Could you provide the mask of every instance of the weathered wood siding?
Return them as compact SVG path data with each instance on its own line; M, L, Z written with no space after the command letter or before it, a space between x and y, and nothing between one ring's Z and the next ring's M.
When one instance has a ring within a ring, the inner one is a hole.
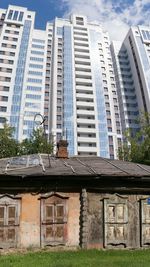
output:
M148 195L139 195L133 194L127 195L113 194L87 193L88 209L87 213L88 219L88 224L87 229L88 235L87 248L103 248L101 247L110 248L120 248L124 247L131 248L147 247L150 246L150 206L148 203Z

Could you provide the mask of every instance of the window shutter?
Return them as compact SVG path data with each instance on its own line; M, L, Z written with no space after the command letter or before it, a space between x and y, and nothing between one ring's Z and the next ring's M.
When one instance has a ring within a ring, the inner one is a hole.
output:
M16 207L14 206L8 206L8 225L15 225L16 223Z

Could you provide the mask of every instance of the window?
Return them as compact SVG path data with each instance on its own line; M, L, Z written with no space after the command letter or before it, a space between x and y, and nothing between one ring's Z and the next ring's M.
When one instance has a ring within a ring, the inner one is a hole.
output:
M31 75L42 76L44 74L42 72L34 71L30 71L27 73Z
M102 83L107 84L107 81L105 80L102 81L104 82Z
M57 98L57 103L61 103L62 102L61 98Z
M28 82L35 83L42 83L42 80L40 79L36 79L28 78Z
M3 39L4 40L8 40L9 39L8 36L4 36Z
M110 105L107 101L105 104L105 105L107 108L111 106Z
M111 125L109 124L111 124L111 119L107 119L107 124Z
M22 12L20 12L19 16L18 21L22 21L23 19L23 17L24 13Z
M0 106L0 112L6 112L7 111L7 107L3 106Z
M115 118L119 118L119 114L117 113L115 113Z
M41 45L33 44L32 45L33 48L44 49L45 47Z
M57 115L57 120L60 121L61 121L61 115Z
M26 94L26 98L29 99L36 99L34 100L39 99L37 100L41 99L41 95L37 95L33 94L35 95L30 94Z
M45 60L43 58L31 57L30 56L30 60L35 61L43 62Z
M45 41L40 39L32 39L33 42L40 43L45 43Z
M61 27L57 27L57 35L62 35L63 33L63 28Z
M9 92L9 87L5 86L0 86L0 91L4 91Z
M32 68L43 69L43 65L31 64L29 64L29 67Z
M13 16L13 20L17 20L18 14L20 12L16 11L15 11Z
M0 123L6 123L6 118L4 117L0 117Z
M104 226L105 232L105 246L115 246L120 244L125 246L124 247L128 246L127 245L127 241L128 221L127 204L127 200L125 199L120 199L119 198L118 203L114 201L111 201L111 199L105 199L104 202L104 222L105 228Z
M41 198L41 236L42 244L43 246L65 244L67 239L67 201L68 197L65 197L55 193L49 196L50 197L46 196Z
M15 56L15 53L14 52L10 52L9 55L11 56Z
M11 65L15 62L12 60L8 60L8 64L12 64Z
M109 143L112 143L113 141L113 136L109 136L108 139L109 137Z
M108 110L106 110L107 117L108 116L112 115L110 114L112 113Z
M9 13L7 18L10 20L11 20L13 14L13 10L9 10Z
M40 51L33 50L32 49L31 54L41 55L44 55L44 52Z
M149 246L150 240L150 206L148 202L150 200L146 199L142 199L144 200L141 200L141 228L142 228L141 231L141 243L143 244L140 244L144 247L145 246L146 248L148 244Z
M0 100L6 102L8 102L8 96L0 96Z
M4 195L4 197L1 197L0 202L0 244L1 248L12 248L17 246L17 242L18 238L17 238L19 223L20 205L20 201L19 199L14 197L14 198Z

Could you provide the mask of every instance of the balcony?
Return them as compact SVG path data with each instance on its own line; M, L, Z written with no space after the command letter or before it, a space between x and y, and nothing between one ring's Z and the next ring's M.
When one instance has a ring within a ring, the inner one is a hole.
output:
M80 142L84 143L85 142L90 143L91 142L96 143L96 136L95 138L91 137L87 137L89 136L85 137L77 137L77 141Z

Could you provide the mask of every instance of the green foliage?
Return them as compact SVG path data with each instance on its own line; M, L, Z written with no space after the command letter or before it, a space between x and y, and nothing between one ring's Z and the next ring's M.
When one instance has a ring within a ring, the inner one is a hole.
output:
M150 114L144 113L143 115L142 113L139 119L139 123L141 127L134 137L133 137L131 132L130 130L126 131L124 135L125 139L123 146L119 150L119 159L145 164L150 165Z
M40 153L50 153L53 151L53 147L52 144L49 144L45 135L44 134L43 128L33 130L33 133L29 139L26 139L24 140L20 143L17 142L13 137L14 128L5 123L3 129L0 130L0 158L10 157L24 155Z
M46 136L45 136L43 128L38 128L40 129L33 130L33 133L29 139L24 139L20 145L20 154L28 154L45 153L51 153L53 150L53 145L49 143L48 142Z
M14 128L10 127L7 123L5 123L3 129L0 130L0 158L10 157L12 156L16 156L18 154L19 146L18 142L17 141L13 139L13 136Z

